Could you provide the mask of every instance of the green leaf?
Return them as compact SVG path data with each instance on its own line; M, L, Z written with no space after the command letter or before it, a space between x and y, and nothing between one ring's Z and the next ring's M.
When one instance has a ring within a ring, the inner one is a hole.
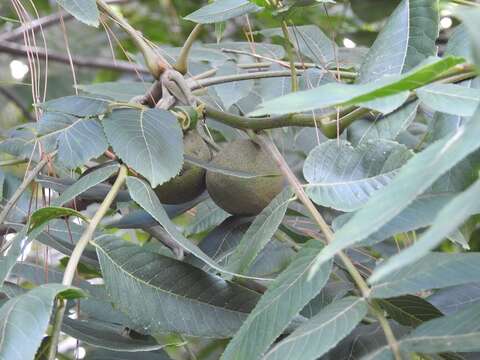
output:
M27 246L31 241L35 239L42 243L44 243L48 246L51 246L57 250L67 252L72 251L74 246L71 242L72 237L75 242L80 237L83 232L83 228L74 223L70 223L68 228L65 221L61 221L60 223L49 223L45 222L28 232L28 226L23 226L11 225L17 232L11 241L8 252L4 256L0 257L0 285L2 284L11 272L17 261ZM51 244L57 245L58 242L52 241L46 243L44 236L54 239L53 234L59 234L62 230L66 238L68 235L68 241L63 242L63 246L54 246ZM48 223L48 231L44 231ZM64 251L65 247L67 247L68 251Z
M480 253L431 253L424 257L420 260L387 276L375 282L371 281L372 287L371 298L385 298L432 289L458 285L478 281L478 274L480 270Z
M233 274L219 266L219 265L193 243L186 238L177 228L176 226L169 218L158 198L150 186L143 181L134 177L127 177L127 185L132 199L136 202L154 218L165 230L178 245L189 253L194 255L212 268L218 271L228 273L232 275L236 275L238 274Z
M307 304L300 314L308 318L312 318L325 308L327 306L332 303L342 299L344 297L351 291L356 287L348 281L341 280L335 279L330 279L318 295Z
M31 207L31 202L30 200L33 196L31 191L28 187L21 195L14 205L11 209L6 219L10 222L17 223L23 223L28 215L30 211ZM14 194L22 183L21 179L10 173L5 172L4 174L3 199L1 199L0 207L3 208L4 204L3 202L8 201Z
M307 303L319 293L329 277L332 266L332 262L325 263L310 282L308 278L308 274L316 255L322 246L318 240L312 240L304 246L292 263L270 284L267 290L234 337L228 345L221 359L226 360L258 359L269 347Z
M442 194L425 194L420 196L407 207L373 234L369 235L366 239L362 240L358 245L366 246L375 244L383 241L397 234L417 230L428 226L432 224L437 214L446 204L452 200L453 195L441 193ZM354 215L354 213L342 214L334 220L332 225L335 231L339 229L349 221Z
M445 314L449 315L465 307L480 301L480 284L477 282L450 287L438 290L432 295L427 298L429 302L439 309Z
M163 350L158 350L154 352L141 352L137 353L127 352L112 351L101 349L90 349L86 355L85 360L169 360L173 359Z
M296 255L296 253L289 244L280 241L274 236L271 241L266 244L266 245L258 255L250 267L248 274L253 276L264 277L271 277L273 273L276 275L280 273L292 262Z
M275 15L278 11L278 13L281 14L286 17L291 13L291 11L298 7L306 7L314 5L318 5L320 3L326 3L335 4L335 0L283 0L282 3L283 5L280 9L273 12Z
M43 227L38 228L31 233L29 237L34 238L39 242L53 249L54 249L67 256L71 255L76 243L80 238L86 229L86 225L79 225L70 219L67 220L63 219L57 219L44 224ZM96 268L99 266L95 251L89 245L82 254L81 261ZM34 236L32 235L38 231L38 235Z
M272 348L262 359L266 360L285 359L288 353L288 360L313 360L318 359L352 331L363 318L367 314L368 306L365 299L352 297L348 297L335 302L325 308L318 314L307 322L303 324L290 335Z
M219 277L206 273L199 269L188 264L150 252L113 236L102 236L94 240L100 262L103 276L110 298L117 308L128 315L136 325L149 333L176 332L191 336L222 338L232 336L238 329L247 315L255 305L258 298L257 294L242 287L228 282Z
M88 25L98 27L99 23L99 19L100 15L95 0L56 0L58 4L64 8L68 12L73 15L76 19Z
M480 135L480 109L475 116L455 133L452 137L445 138L434 143L408 161L402 168L399 173L389 185L376 193L363 208L358 211L346 225L336 232L334 241L323 249L317 260L318 266L333 257L336 253L365 239L374 233L400 213L420 195L430 187L436 180L480 146L478 139Z
M388 140L379 139L374 141L362 142L359 146L354 148L346 140L329 140L319 145L311 151L304 163L303 173L305 178L309 183L306 189L308 195L317 204L343 211L353 211L363 206L376 191L388 185L400 169L413 154L404 146Z
M49 207L45 207L37 210L31 215L29 224L29 228L28 233L33 233L31 232L41 227L51 220L56 219L62 217L67 217L72 216L77 217L83 220L88 221L87 217L81 213L73 209L53 206Z
M368 280L372 282L378 282L401 268L405 268L410 264L420 259L436 247L471 216L480 212L480 203L476 200L480 198L480 180L477 180L474 184L465 191L457 196L443 208L439 212L430 228L412 245L398 254L389 259L376 268Z
M291 93L292 87L291 81L291 77L273 77L261 79L257 81L257 90L262 102L268 100ZM270 65L269 70L273 71L277 71L284 70L284 68L277 64L275 64L271 66ZM300 79L304 79L306 77L305 70ZM251 106L255 107L257 104L251 102ZM301 86L300 82L298 86Z
M464 61L463 58L453 57L447 57L439 60L430 60L425 64L421 65L402 75L386 76L373 83L357 84L331 83L305 91L296 92L262 103L259 109L251 113L250 116L259 116L269 114L284 114L307 111L336 106L343 106L363 104L375 100L375 104L365 104L370 108L383 112L390 112L400 105L398 95L401 95L403 100L407 91L416 89L433 81L448 70ZM385 101L378 103L383 97Z
M271 202L254 220L229 258L228 263L229 270L235 273L247 274L249 269L260 252L271 239L281 223L284 217L289 204L292 200L293 192L291 188L287 187L271 201Z
M447 46L445 50L445 54L459 56L465 58L468 63L473 63L473 54L472 56L473 47L469 36L467 27L462 23L453 30L451 35L448 41Z
M426 105L433 110L453 115L466 116L472 116L480 103L480 89L475 89L453 84L432 84L419 89L415 92L424 105Z
M132 338L121 333L126 331L124 326L112 324L92 319L80 320L75 320L68 318L64 318L62 325L62 331L74 338L97 348L101 348L115 351L142 352L157 350L166 346L159 344L152 336L143 336L139 338Z
M318 64L325 66L335 61L337 56L336 57L337 46L318 26L312 25L305 25L303 26L288 27L288 32L293 46L302 54ZM275 36L284 37L282 28L262 29L260 33L265 36Z
M199 244L199 248L221 265L228 264L230 255L233 253L248 229L252 218L231 216L214 229L206 236L202 240ZM273 238L261 251L252 264L248 272L248 276L263 277L271 277L272 274L277 274L284 270L293 259L296 254L287 244L280 242ZM196 258L189 255L184 259L189 263L194 265L206 271L212 270Z
M383 0L350 0L351 6L354 13L362 20L368 22L372 22L381 20L385 18L391 14L399 4L400 0L394 0L386 2Z
M238 170L233 169L215 164L212 162L204 161L200 159L184 154L184 162L202 168L211 172L218 173L230 176L246 179L251 179L255 178L268 176L277 174L256 174L249 172Z
M227 110L241 99L247 96L251 92L254 85L254 80L246 80L242 81L229 82L222 84L216 85L213 87L218 96L221 100L224 106L224 109ZM223 76L236 75L247 72L240 68L235 64L231 62L227 62L217 70L216 76Z
M9 251L0 257L0 285L2 285L11 272L12 269L17 261L18 257L22 254L24 249L30 242L26 235L26 228L24 228L16 233L12 239L10 240Z
M38 146L38 140L45 151L53 151L57 145L52 143L52 141L47 141L50 139L37 139L38 122L34 124L30 123L26 123L5 131L5 139L0 142L0 152L6 153L18 158L26 159L38 162L41 160L39 155Z
M402 352L413 352L430 354L454 351L463 352L471 352L480 350L480 303L476 303L451 315L446 316L435 319L423 324L414 330L412 333L398 341L399 346ZM391 351L387 345L361 360L375 360L392 359Z
M60 97L40 104L38 105L47 112L55 112L81 117L93 117L105 113L108 109L109 101L91 97L71 95L73 96Z
M14 298L5 303L0 309L0 336L2 340L0 344L0 357L11 360L17 360L33 359L37 350L40 345L48 326L53 307L54 299L58 296L60 297L73 298L83 297L84 294L78 289L71 288L58 284L47 284L31 290L25 294Z
M43 175L39 175L35 180L44 187L55 191L61 193L65 192L68 188L73 186L81 179L67 178L59 178L51 177ZM110 190L111 189L111 185L100 183L86 190L81 194L81 198L85 199L94 200L98 201L103 200ZM126 202L131 200L131 199L127 191L122 190L119 193L116 200ZM107 165L110 167L111 165Z
M366 83L375 81L386 75L398 75L412 69L426 59L437 54L436 40L438 35L438 29L439 13L438 2L429 0L403 0L390 17L370 49L359 72L359 83Z
M387 342L382 327L377 323L366 325L360 325L344 340L336 347L329 354L331 360L344 359L358 359L365 360L365 355L387 345ZM399 339L411 330L401 326L392 321L389 322L389 323L397 340ZM393 356L392 358L388 358L388 360L393 360Z
M241 217L230 216L219 225L211 231L202 239L198 245L201 250L219 264L224 264L228 261L228 257L234 250L248 229L252 219ZM188 254L185 258L187 262L206 271L209 271L210 267L196 257Z
M39 134L41 138L51 139L57 143L58 147L58 154L56 158L60 163L68 168L75 168L83 165L88 161L101 155L107 150L108 144L101 125L97 119L87 118L78 118L71 115L56 113L47 113L39 120Z
M448 316L432 320L420 326L416 329L406 338L401 340L401 348L410 351L426 353L434 353L456 351L461 352L480 351L480 303L477 303Z
M398 297L378 300L380 305L388 314L392 318L398 322L399 324L411 327L415 327L429 320L440 317L443 315L437 308L424 299L420 297L412 295L406 295Z
M456 8L454 14L462 21L466 28L468 32L473 56L477 69L480 68L480 40L478 37L478 33L480 21L480 9L477 7L465 6L461 6Z
M36 285L41 285L49 283L61 283L63 278L63 273L54 269L49 268L47 272L43 265L32 264L32 263L22 261L18 261L12 269L11 275L28 281ZM90 285L85 281L82 280L77 282L77 287L81 288L85 285Z
M61 206L67 202L71 200L85 192L85 191L106 180L118 171L119 167L120 166L116 163L107 166L101 167L90 173L82 177L77 181L69 187L62 192L60 196L52 201L51 206Z
M192 13L185 17L186 20L204 24L216 23L228 20L232 18L259 11L263 9L248 0L216 0L215 2L207 5Z
M150 88L153 84L146 82L120 81L114 82L109 82L80 85L77 85L77 89L78 89L86 93L98 95L109 98L116 101L122 101L127 102L136 96L140 95L144 95Z
M166 110L156 109L143 110L121 109L112 112L103 122L105 133L116 154L129 166L149 180L150 184L155 187L167 181L179 173L183 164L183 151L182 130L175 116Z
M207 200L201 203L196 207L196 211L195 216L185 229L185 234L188 235L200 233L205 231L222 223L226 219L231 215L216 205L211 199L207 199Z
M283 47L279 45L265 42L260 42L255 44L255 53L259 55L264 56L275 58L283 58L285 55L285 51ZM243 52L251 50L251 42L245 41L224 41L219 43L209 43L203 44L203 47L210 49L214 49L219 50L226 49L243 51ZM237 60L242 56L239 54L224 53L231 59Z
M370 140L382 139L387 140L395 140L401 132L406 130L415 119L420 101L414 101L403 106L392 113L372 121L364 119L360 119L348 127L348 139L355 145Z

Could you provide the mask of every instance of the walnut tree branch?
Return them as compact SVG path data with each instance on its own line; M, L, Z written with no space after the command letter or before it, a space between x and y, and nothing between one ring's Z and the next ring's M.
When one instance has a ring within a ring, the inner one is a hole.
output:
M74 17L66 11L61 10L59 12L52 14L36 19L25 25L22 25L12 30L4 32L0 34L0 42L9 41L14 41L22 38L25 31L34 32L39 29L46 29L46 28L59 23L61 18L63 17L64 21L72 19ZM106 2L109 4L127 3L130 0L107 0Z

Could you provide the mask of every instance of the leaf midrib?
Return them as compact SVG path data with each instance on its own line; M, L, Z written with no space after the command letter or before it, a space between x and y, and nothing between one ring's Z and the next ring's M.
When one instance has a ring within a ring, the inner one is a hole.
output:
M220 309L223 311L230 312L234 314L248 314L248 312L241 312L243 311L229 309L213 305L209 303L199 301L198 299L190 298L177 294L162 288L153 286L153 285L148 283L141 279L135 277L120 266L119 266L118 262L113 259L99 244L94 241L91 243L105 255L114 266L121 270L121 272L127 275L127 276L149 288L151 288L177 298L190 301L204 306L210 307L216 310Z

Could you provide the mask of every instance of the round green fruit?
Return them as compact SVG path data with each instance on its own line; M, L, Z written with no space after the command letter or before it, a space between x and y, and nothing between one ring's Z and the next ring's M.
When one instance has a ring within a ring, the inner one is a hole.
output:
M232 214L246 216L256 215L264 209L283 188L283 179L277 166L267 153L262 150L257 144L250 140L244 139L240 139L226 144L221 151L214 158L212 163L229 169L242 171L260 175L279 175L277 176L259 177L247 179L222 174L217 172L207 171L206 180L207 190L214 202L226 211Z
M205 182L205 169L185 163L179 175L173 178L167 182L155 188L155 192L162 203L167 204L181 204L192 200L204 192L206 187ZM198 159L206 161L211 161L211 152L207 145L201 137L196 131L189 131L184 136L184 153Z

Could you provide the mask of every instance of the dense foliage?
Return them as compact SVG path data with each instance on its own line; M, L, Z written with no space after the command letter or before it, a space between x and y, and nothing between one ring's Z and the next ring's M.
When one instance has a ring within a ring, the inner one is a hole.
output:
M333 360L480 359L480 217L480 3L468 0L337 1L327 0L217 0L202 4L196 1L14 0L0 4L2 28L0 35L0 127L2 139L0 143L0 359L114 359Z

